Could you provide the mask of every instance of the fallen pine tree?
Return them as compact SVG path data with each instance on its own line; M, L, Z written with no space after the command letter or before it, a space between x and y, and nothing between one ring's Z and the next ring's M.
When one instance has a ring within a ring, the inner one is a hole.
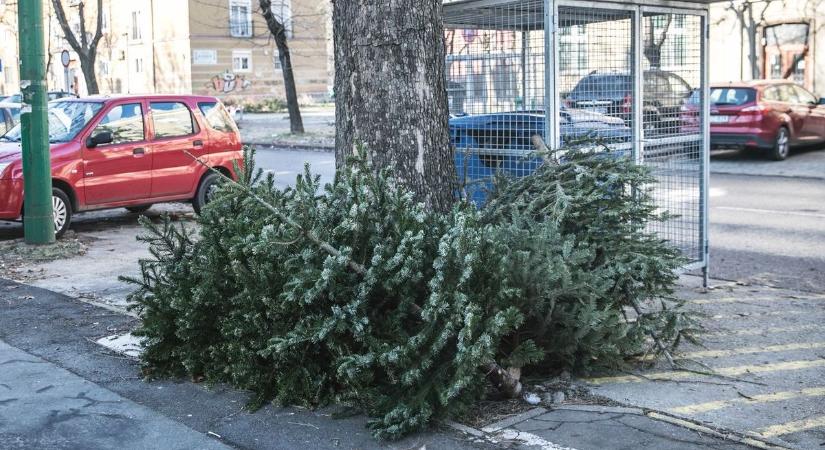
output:
M273 177L255 173L248 155L241 183L227 182L199 218L198 234L165 221L160 227L145 221L152 259L141 261L142 277L128 280L139 288L129 297L143 320L137 334L145 338L144 367L148 376L188 376L213 382L227 382L255 393L254 407L269 401L315 407L336 402L350 404L368 413L375 436L392 439L421 428L434 419L459 415L484 394L489 378L510 396L519 393L519 372L571 368L581 371L620 365L629 356L651 351L665 351L690 335L694 324L670 297L681 261L677 251L646 230L649 223L667 218L656 213L648 188L654 181L648 170L622 158L595 158L573 150L561 164L545 164L532 175L502 183L484 210L462 202L446 215L425 209L387 170L377 171L364 159L356 156L326 187L306 169L293 188L276 189ZM629 320L625 309L654 300L662 304Z

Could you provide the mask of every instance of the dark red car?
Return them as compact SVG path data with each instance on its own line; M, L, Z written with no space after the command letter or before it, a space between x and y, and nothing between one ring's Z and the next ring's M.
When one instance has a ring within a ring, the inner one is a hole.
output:
M766 151L775 160L783 160L788 156L791 146L814 144L825 142L825 98L819 98L799 85L783 80L758 80L710 86L710 139L712 148L754 148ZM688 98L682 109L682 128L684 132L698 131L698 90Z
M144 211L154 203L173 201L190 201L198 212L209 200L220 177L185 153L190 153L219 171L234 178L234 163L242 163L241 143L237 127L221 103L214 97L163 95L147 96L99 97L59 100L50 103L48 112L55 230L59 236L68 229L73 214L80 211L124 207L134 212ZM18 125L0 138L0 220L16 220L24 214L20 130Z

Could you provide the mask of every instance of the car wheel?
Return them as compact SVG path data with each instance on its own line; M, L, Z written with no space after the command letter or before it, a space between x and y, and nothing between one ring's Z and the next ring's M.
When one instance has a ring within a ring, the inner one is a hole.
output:
M219 186L220 176L213 172L208 172L201 181L195 196L192 201L194 210L198 214L200 214L204 206L212 200L216 191Z
M788 157L790 150L790 131L784 126L779 128L771 154L772 160L779 161L786 159Z
M126 207L125 209L132 213L141 213L146 211L152 207L152 203L147 205L136 206L130 207Z
M72 206L68 196L61 189L53 188L52 201L54 220L55 237L60 238L69 228L72 217Z

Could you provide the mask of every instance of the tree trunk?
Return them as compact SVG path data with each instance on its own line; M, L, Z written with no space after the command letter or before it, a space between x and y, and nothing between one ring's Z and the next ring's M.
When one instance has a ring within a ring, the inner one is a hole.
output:
M286 24L273 13L271 0L260 0L259 4L268 29L273 37L279 52L279 60L281 64L286 98L290 121L290 125L291 133L304 133L304 129L301 117L290 54L287 38Z
M289 115L291 133L304 133L304 128L298 102L298 100L293 71L291 63L291 57L285 33L282 33L274 38L279 52L279 58L282 69L286 98Z
M78 56L80 60L81 70L83 74L86 85L87 93L89 95L95 95L99 94L99 88L94 67L96 58L92 57L86 57L80 54Z
M441 0L359 0L335 0L333 8L335 63L336 139L336 165L341 168L356 146L363 144L376 169L390 167L401 181L414 192L418 200L437 210L447 210L454 201L455 170L448 126L448 105L445 84L444 34Z

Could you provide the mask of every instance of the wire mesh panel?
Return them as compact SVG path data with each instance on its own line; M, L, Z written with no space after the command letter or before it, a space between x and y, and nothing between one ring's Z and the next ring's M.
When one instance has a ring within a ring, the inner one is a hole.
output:
M642 162L654 169L658 182L654 194L660 209L677 216L656 226L659 234L679 247L691 261L704 261L703 236L704 207L702 199L704 172L704 143L702 133L702 95L703 89L702 16L677 13L645 12L642 17L643 45L642 59L644 100Z
M498 170L518 177L533 172L542 160L529 156L533 148L531 141L533 135L545 136L547 128L545 93L545 71L546 47L544 26L545 12L543 0L521 0L490 3L470 2L445 9L445 36L447 85L451 116L450 123L451 137L456 149L456 168L467 195L478 204L484 203L491 180Z
M615 10L565 6L559 6L558 11L558 35L557 84L561 116L559 139L562 146L578 139L601 146L606 145L613 151L630 156L633 123L634 119L632 96L635 76L633 72L632 12L627 10Z
M447 87L450 104L450 133L456 152L456 168L468 198L482 206L495 173L519 176L530 174L544 161L534 154L533 136L540 136L550 147L580 144L630 157L653 168L659 183L653 192L660 209L677 217L655 227L660 236L679 247L692 262L706 263L706 167L707 137L705 115L703 16L669 8L653 11L629 2L619 3L565 0L521 0L461 0L444 3Z

